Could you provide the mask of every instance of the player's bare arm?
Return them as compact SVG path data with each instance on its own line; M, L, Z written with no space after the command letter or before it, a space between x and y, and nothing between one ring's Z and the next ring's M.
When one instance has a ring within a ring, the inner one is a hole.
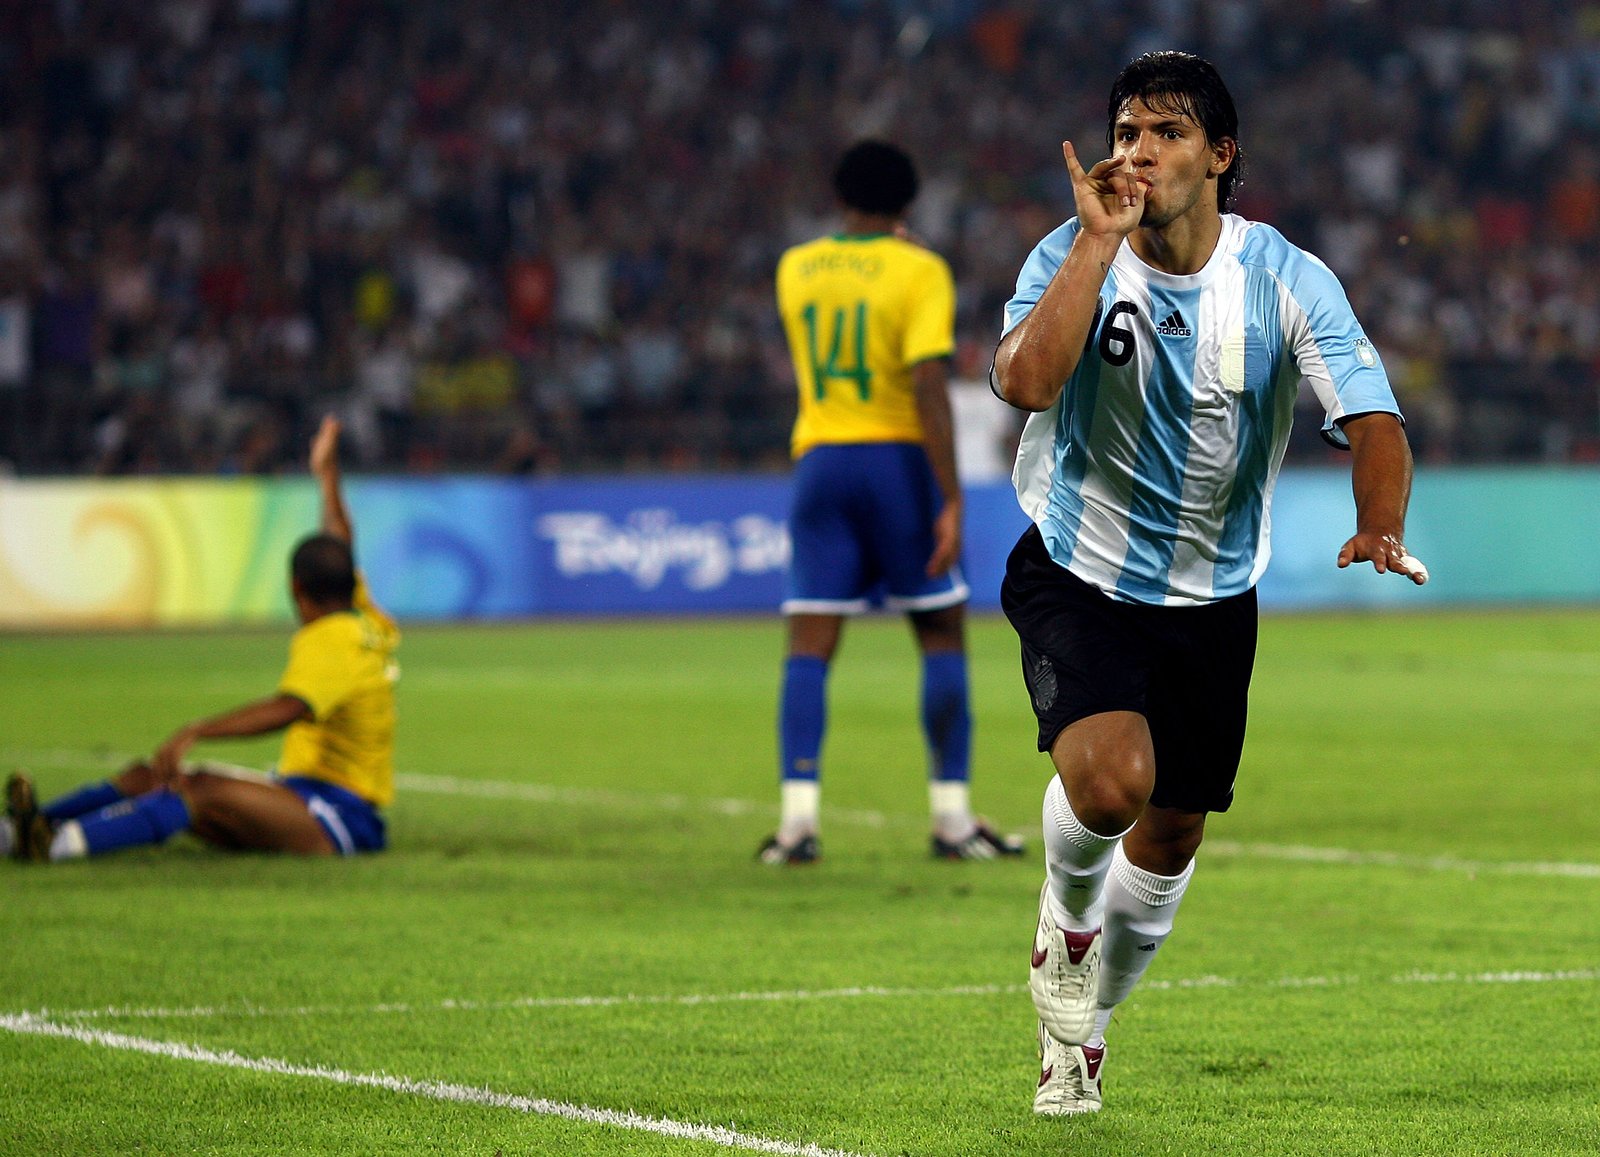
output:
M155 752L149 764L159 782L171 782L180 774L183 757L198 739L243 738L281 730L296 722L310 717L312 711L305 701L295 696L280 694L245 704L218 715L186 724L174 732Z
M915 403L923 429L923 445L943 498L943 505L934 522L935 549L926 565L929 577L943 574L959 561L962 541L963 498L958 477L954 445L953 417L948 390L948 369L945 359L930 359L913 365L912 374Z
M1089 335L1101 286L1124 239L1138 227L1143 213L1144 191L1124 156L1109 157L1084 171L1070 141L1063 143L1063 154L1073 186L1076 211L1081 227L1064 261L1029 314L1002 339L995 358L995 381L1001 396L1010 404L1024 410L1041 411L1053 404L1077 365Z
M313 439L308 466L318 482L321 499L321 527L323 531L348 543L352 541L353 529L347 509L343 501L338 460L338 441L341 431L341 423L332 415L326 415Z
M1371 413L1349 418L1341 427L1350 442L1353 457L1352 482L1357 514L1357 533L1343 545L1336 563L1341 569L1358 562L1371 562L1379 573L1395 572L1406 576L1419 586L1427 580L1427 571L1404 547L1405 521L1412 481L1412 457L1400 420L1390 413Z

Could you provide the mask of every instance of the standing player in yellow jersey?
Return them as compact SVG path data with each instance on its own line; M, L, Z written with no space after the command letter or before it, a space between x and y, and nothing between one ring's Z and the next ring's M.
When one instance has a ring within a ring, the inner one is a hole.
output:
M292 638L287 666L272 695L179 727L148 760L134 763L113 779L89 785L38 808L30 779L18 773L7 782L8 823L0 825L0 839L14 859L64 860L163 841L186 828L210 844L229 849L328 855L382 850L387 837L380 809L392 801L396 624L371 602L353 561L351 523L342 498L337 460L338 422L326 417L313 442L309 463L321 490L322 530L298 543L291 560L289 587L301 625ZM277 774L266 776L223 765L183 761L196 741L251 736L287 729Z
M904 238L904 214L918 192L915 167L903 151L882 142L864 140L843 154L833 177L843 216L843 232L794 247L781 256L776 295L797 377L799 408L791 446L796 463L790 521L792 552L784 604L789 636L779 717L781 822L758 856L770 864L807 863L819 858L820 756L826 721L826 677L847 617L880 602L907 614L922 655L921 719L929 747L933 853L949 859L986 859L1022 852L1020 839L999 836L971 810L968 788L971 730L964 638L964 605L970 593L961 573L962 496L957 478L946 364L954 349L955 292L951 272L942 257Z

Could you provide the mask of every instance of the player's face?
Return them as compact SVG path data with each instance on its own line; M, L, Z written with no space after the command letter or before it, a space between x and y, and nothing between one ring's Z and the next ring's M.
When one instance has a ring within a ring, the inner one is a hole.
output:
M1209 179L1225 171L1233 156L1233 141L1209 142L1203 129L1190 117L1169 107L1151 108L1138 97L1125 104L1113 125L1114 155L1123 156L1144 189L1145 205L1140 227L1163 228L1196 208L1217 211L1217 182Z

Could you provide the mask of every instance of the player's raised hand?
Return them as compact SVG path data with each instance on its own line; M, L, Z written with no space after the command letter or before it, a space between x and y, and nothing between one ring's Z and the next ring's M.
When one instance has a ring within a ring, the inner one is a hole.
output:
M337 418L330 414L325 416L313 440L310 455L310 468L319 485L321 496L321 530L348 543L353 540L353 526L341 490L338 456L338 441L342 426Z
M1102 160L1086 171L1081 167L1071 141L1063 141L1063 154L1073 186L1077 215L1083 228L1088 232L1126 236L1137 228L1144 212L1144 189L1124 157L1118 156Z
M1396 573L1408 578L1419 586L1428 582L1429 574L1424 564L1409 553L1397 535L1367 531L1356 534L1344 544L1338 556L1337 565L1341 569L1358 562L1370 561L1379 573Z
M338 462L337 454L338 442L341 431L341 423L334 415L330 414L324 416L312 443L309 466L312 473L320 477L337 468Z

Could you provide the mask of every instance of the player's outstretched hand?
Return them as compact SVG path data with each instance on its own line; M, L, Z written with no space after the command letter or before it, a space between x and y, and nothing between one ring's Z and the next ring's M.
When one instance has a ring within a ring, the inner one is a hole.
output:
M1099 162L1086 172L1081 166L1071 141L1064 141L1062 146L1064 158L1073 186L1076 211L1081 225L1087 232L1126 236L1138 227L1144 211L1144 186L1123 157L1112 157Z
M321 476L336 468L338 463L337 455L338 441L341 430L341 423L333 414L325 415L313 439L310 454L310 469L313 474Z
M1419 586L1428 582L1429 574L1424 564L1408 552L1397 535L1362 531L1346 542L1339 553L1337 564L1341 569L1357 562L1370 561L1379 573L1393 572L1405 576Z

